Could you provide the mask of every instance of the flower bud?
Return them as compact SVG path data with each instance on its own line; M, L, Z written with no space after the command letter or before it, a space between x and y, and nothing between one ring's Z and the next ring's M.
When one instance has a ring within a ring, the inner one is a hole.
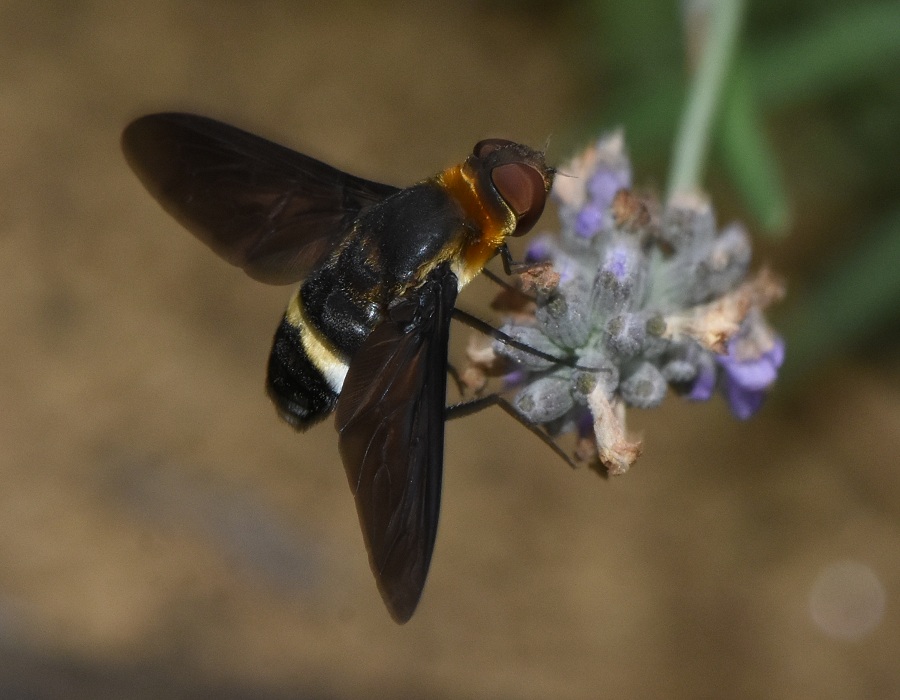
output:
M567 284L565 292L554 295L546 304L539 306L536 312L536 319L539 326L549 339L559 346L570 349L582 346L590 333L591 315L589 285L583 277L577 276Z
M670 361L663 366L661 371L663 376L667 381L680 384L693 381L697 375L698 371L698 366L685 359L675 359Z
M649 362L642 362L620 385L621 396L627 404L639 408L651 408L661 403L666 393L666 380L657 368Z
M606 334L606 343L609 348L618 358L625 359L635 356L640 352L644 345L646 337L646 320L643 316L633 313L623 313L610 319L605 326Z
M575 231L577 235L583 238L591 238L605 228L605 213L604 209L590 202L583 208L578 213L575 220Z
M516 408L527 421L536 424L541 424L549 422L561 417L573 406L573 400L570 389L570 382L567 378L555 377L543 377L532 382L519 391L513 401Z
M594 281L594 306L604 315L612 312L629 310L636 307L641 302L644 289L645 261L635 241L620 241L609 246Z
M708 296L703 301L724 294L739 284L746 274L751 258L751 247L747 233L740 224L731 224L721 233L710 248L709 254L703 265Z
M661 239L671 245L677 253L711 244L716 234L716 225L714 213L710 204L705 198L695 195L688 195L682 194L671 201L663 213L660 235Z

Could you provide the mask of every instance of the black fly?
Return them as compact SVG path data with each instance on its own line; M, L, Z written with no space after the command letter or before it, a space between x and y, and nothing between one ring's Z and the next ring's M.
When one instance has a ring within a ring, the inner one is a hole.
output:
M301 431L334 412L342 459L355 498L373 572L388 609L398 622L406 622L415 610L426 579L437 530L441 488L449 327L457 294L505 244L506 237L527 233L542 213L553 175L542 153L511 141L492 139L479 142L465 161L405 189L365 180L224 123L196 115L165 113L141 117L126 128L121 141L128 161L146 187L165 209L217 254L259 281L271 284L300 283L275 334L268 366L267 389L282 418Z

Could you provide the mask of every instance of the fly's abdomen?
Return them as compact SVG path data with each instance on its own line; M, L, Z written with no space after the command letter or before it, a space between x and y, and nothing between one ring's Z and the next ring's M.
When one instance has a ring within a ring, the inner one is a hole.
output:
M299 291L292 300L275 334L269 359L267 377L267 391L282 418L298 430L304 430L327 416L333 411L347 372L348 362L307 318Z
M432 267L463 228L459 208L443 189L432 183L426 182L403 191L366 211L348 236L327 260L308 277L292 300L276 333L269 363L267 388L282 417L297 429L304 429L324 418L334 409L351 361L363 343L382 318L389 305L407 290L423 283L422 270Z

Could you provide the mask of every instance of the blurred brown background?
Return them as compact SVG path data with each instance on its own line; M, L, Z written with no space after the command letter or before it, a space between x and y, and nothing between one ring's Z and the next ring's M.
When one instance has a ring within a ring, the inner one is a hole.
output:
M501 136L541 146L603 85L585 85L569 47L574 15L471 3L24 2L9 0L0 9L0 317L0 698L459 698L705 697L710 698L888 698L900 694L900 471L896 462L900 409L896 361L847 361L816 376L813 384L772 400L755 420L739 425L720 400L697 406L671 399L655 413L631 413L631 426L645 434L645 454L628 476L606 482L588 469L572 472L504 413L492 411L448 425L442 522L429 582L417 615L403 628L390 621L375 588L330 424L299 437L278 421L262 389L266 356L290 290L260 286L217 259L164 214L133 178L118 149L119 132L130 119L147 112L181 108L230 121L369 178L405 185L459 160L480 137ZM464 309L483 309L488 287L479 282L461 296ZM770 245L764 255L790 278L790 256Z

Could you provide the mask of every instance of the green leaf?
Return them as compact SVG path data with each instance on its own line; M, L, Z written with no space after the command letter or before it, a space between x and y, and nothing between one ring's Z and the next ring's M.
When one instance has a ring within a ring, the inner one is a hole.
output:
M733 72L727 88L716 135L722 159L745 203L760 223L764 231L770 234L784 234L789 224L789 208L777 159L763 128L763 122L745 66L738 64Z

